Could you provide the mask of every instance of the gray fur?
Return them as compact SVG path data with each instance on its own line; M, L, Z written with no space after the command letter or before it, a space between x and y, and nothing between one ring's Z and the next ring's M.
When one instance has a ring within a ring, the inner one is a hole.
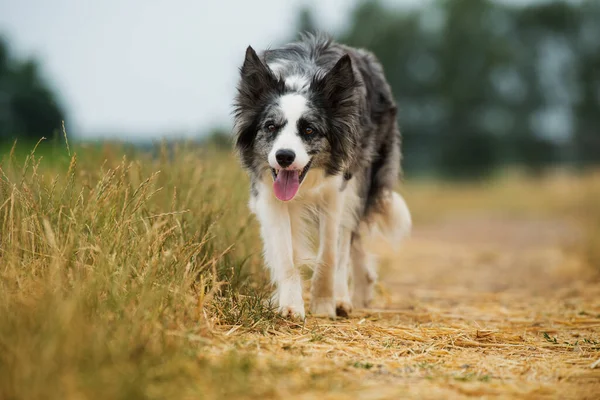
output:
M312 169L320 168L328 175L342 174L346 180L357 179L363 201L358 214L361 219L366 219L373 212L377 212L385 190L393 190L400 173L400 135L396 119L396 105L380 64L372 53L337 43L322 35L305 35L299 41L277 49L266 50L259 57L250 46L241 70L241 77L235 102L235 127L236 147L243 166L249 172L253 185L269 168L267 157L276 135L265 128L266 121L278 121L279 116L274 105L279 97L287 93L298 92L304 94L309 100L311 126L316 126L318 134L305 139L305 144L312 159Z

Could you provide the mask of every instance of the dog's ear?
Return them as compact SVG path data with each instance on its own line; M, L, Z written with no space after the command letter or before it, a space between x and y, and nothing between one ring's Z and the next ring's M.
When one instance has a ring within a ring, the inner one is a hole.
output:
M347 54L340 58L330 71L321 77L317 77L311 84L311 89L315 91L325 107L329 118L329 128L326 132L331 148L332 159L337 160L335 164L331 164L325 168L331 174L337 174L343 171L350 176L355 165L353 162L359 138L360 126L358 104L356 89L361 85L354 72L351 57Z
M239 89L240 95L244 96L247 100L254 101L258 100L266 91L278 88L277 87L277 80L271 70L262 62L257 54L251 46L249 46L246 51L245 59L240 71L241 77L241 81Z
M262 74L268 72L266 66L262 62L254 49L249 45L246 50L244 62L241 68L241 73L242 77L250 77L256 74Z
M249 46L246 51L245 59L240 71L241 78L238 87L238 93L235 99L234 106L234 113L236 121L234 127L236 139L236 147L241 155L243 164L249 169L252 164L252 149L257 131L257 118L263 106L265 100L272 93L279 93L283 92L284 86L284 81L276 78L272 71L263 63L253 48Z
M330 71L322 78L314 83L315 89L321 92L327 101L334 107L342 103L351 98L357 85L357 81L352 66L352 61L349 55L347 54L341 57Z

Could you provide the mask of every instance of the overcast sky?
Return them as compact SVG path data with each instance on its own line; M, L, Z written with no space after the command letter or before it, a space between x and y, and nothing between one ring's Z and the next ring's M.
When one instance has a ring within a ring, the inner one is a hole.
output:
M70 134L87 137L109 134L142 137L179 134L193 135L212 126L230 127L230 113L238 71L246 47L250 44L259 50L288 37L292 33L298 8L303 4L310 4L320 25L333 33L342 28L357 0L77 0L0 0L0 34L7 37L14 52L21 56L33 56L41 61L45 76L59 92L61 101L68 113ZM420 0L387 0L393 4L404 6L415 4Z

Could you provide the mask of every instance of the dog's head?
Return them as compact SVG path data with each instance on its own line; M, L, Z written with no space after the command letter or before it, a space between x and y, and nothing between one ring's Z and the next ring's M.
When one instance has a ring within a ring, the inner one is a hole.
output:
M244 167L260 176L270 170L274 183L274 191L277 198L285 202L293 199L304 179L311 169L323 169L327 175L340 174L351 163L358 133L358 106L356 96L357 80L354 73L350 56L343 55L331 70L313 77L305 90L299 91L288 88L284 80L278 77L260 59L252 48L248 47L242 69L235 105L235 122L236 146Z

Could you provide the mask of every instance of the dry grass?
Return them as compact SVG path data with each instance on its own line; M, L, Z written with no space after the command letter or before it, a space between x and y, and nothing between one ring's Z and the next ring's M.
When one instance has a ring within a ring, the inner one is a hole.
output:
M581 198L579 206L575 208L575 213L576 219L580 222L584 232L584 237L580 244L580 252L584 255L584 259L590 267L594 268L600 272L600 173L596 172L587 177L586 184L581 191Z
M247 181L231 157L185 146L169 150L164 148L154 157L114 146L75 149L76 155L46 161L32 153L25 158L7 154L0 167L0 399L163 398L429 398L491 397L508 398L595 398L600 389L600 286L596 269L600 239L598 176L577 177L558 175L535 181L512 175L488 185L443 185L435 183L407 183L402 189L414 211L416 229L413 237L399 249L380 249L382 281L374 308L345 320L308 318L304 325L282 320L263 304L268 292L262 271L256 222L247 214Z

